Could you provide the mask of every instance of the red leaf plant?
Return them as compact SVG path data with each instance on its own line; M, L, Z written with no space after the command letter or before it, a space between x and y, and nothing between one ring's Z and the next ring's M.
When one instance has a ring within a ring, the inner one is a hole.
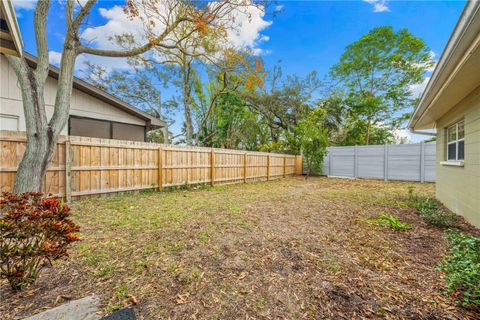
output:
M41 193L29 193L20 194L2 193L0 199L0 277L7 279L13 290L20 290L26 286L35 282L41 269L52 261L68 255L67 250L71 243L77 241L79 228L69 217L71 209L61 200L56 197L46 197Z

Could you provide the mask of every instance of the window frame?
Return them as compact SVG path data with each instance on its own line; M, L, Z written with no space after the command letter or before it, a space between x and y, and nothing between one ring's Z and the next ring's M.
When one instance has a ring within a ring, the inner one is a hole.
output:
M446 128L446 161L449 162L459 162L459 161L463 162L465 157L465 124L464 119L462 119L451 125ZM458 155L459 151L459 142L463 142L464 154L463 159L459 159ZM449 146L455 144L455 157L454 159L450 159L450 155ZM449 141L450 137L450 130L451 128L455 128L455 139L451 141ZM463 132L464 132L463 136L464 137L459 139L459 125L463 123Z
M140 127L143 128L144 132L144 137L143 141L138 141L140 142L147 142L147 126L137 125L139 124L133 124L116 121L109 120L99 119L88 117L74 115L70 115L68 121L68 135L71 135L71 119L74 118L79 119L96 120L96 121L109 123L110 130L108 139L118 140L120 139L114 139L113 136L113 123L123 124L127 125ZM124 140L127 141L136 141L138 140Z

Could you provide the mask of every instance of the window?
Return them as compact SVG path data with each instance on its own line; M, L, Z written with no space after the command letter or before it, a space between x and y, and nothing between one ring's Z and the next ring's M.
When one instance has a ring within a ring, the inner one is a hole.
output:
M121 123L112 122L112 138L120 140L141 141L145 141L145 127L141 126Z
M73 136L80 136L113 139L135 141L145 141L145 127L143 126L96 119L86 118L71 116L69 124L69 134Z
M75 136L95 137L100 138L104 138L111 139L111 133L110 122L103 121L94 119L82 118L70 117L70 123L69 134Z
M465 136L464 127L464 120L458 122L447 128L447 161L459 161L464 160L464 134Z

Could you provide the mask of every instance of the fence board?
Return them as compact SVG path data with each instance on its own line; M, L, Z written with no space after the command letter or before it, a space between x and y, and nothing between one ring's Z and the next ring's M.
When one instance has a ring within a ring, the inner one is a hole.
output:
M220 184L240 183L267 180L267 174L273 179L301 173L301 160L296 162L296 156L290 155L222 149L165 145L150 143L70 136L61 138L58 143L54 159L48 169L44 185L44 191L62 196L67 195L76 198L97 195L156 188L160 190L164 187L203 183ZM25 149L26 139L24 133L0 131L0 191L12 191L16 171Z

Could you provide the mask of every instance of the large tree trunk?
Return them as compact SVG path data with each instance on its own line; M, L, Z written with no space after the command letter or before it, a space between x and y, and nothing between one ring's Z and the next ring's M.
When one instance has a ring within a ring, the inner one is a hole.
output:
M189 99L184 98L184 108L185 120L186 140L186 144L188 145L192 145L193 143L193 129L191 113L189 101Z
M190 106L191 96L190 71L191 72L190 68L190 64L184 61L182 68L183 68L182 72L183 80L183 95L184 113L185 119L186 141L186 145L193 145L193 128L191 112Z
M47 131L32 136L28 136L27 139L26 150L17 171L13 192L18 194L33 191L38 192L42 191L44 179L48 165L54 156L56 141L53 137L51 129L47 129Z
M364 140L365 145L369 145L370 139L371 127L371 123L369 120L367 124L367 129L365 137L365 142Z
M36 69L31 68L24 58L7 57L15 71L22 91L23 106L25 115L27 140L25 152L17 170L13 191L18 194L26 192L41 192L47 168L54 156L58 137L68 121L73 80L73 71L77 54L75 40L66 38L66 48L62 55L53 117L48 121L45 110L44 93L44 88L48 75L48 62L45 66L40 57Z

